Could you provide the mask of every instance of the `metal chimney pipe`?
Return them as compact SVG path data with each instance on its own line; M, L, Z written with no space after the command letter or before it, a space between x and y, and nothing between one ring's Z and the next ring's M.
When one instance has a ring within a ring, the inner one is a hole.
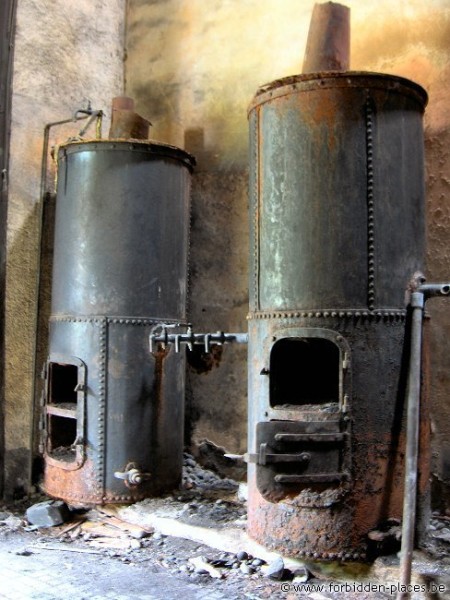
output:
M322 4L315 4L312 15L307 41L303 66L303 73L330 71L344 71L349 69L350 65L350 8L337 3L330 2Z

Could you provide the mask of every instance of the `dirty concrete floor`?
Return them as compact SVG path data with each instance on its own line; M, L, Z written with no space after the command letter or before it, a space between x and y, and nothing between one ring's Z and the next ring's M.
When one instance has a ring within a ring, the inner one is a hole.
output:
M282 580L272 580L265 571L271 560L267 555L237 555L238 546L227 549L229 529L245 531L245 503L236 492L236 484L199 468L188 456L188 464L184 474L183 487L162 499L148 500L123 509L97 507L73 512L71 521L55 527L42 528L30 527L25 516L26 508L44 498L39 494L9 505L0 506L0 600L67 600L75 598L79 600L178 600L181 595L184 600L294 600L298 599L321 600L372 600L395 598L389 591L367 587L368 583L379 584L392 579L397 556L380 559L376 570L367 573L361 565L343 577L343 572L326 566L309 565L295 573L295 567L288 563ZM441 541L438 551L426 567L428 572L435 570L436 576L433 581L447 586L448 591L437 595L413 594L412 600L450 598L450 541L445 538L450 521L447 515L431 524ZM171 525L173 531L183 533L186 526L210 534L223 543L207 545L201 541L165 534L152 525L157 514L163 514L162 522ZM116 526L123 518L124 528L110 526L113 512ZM137 531L127 531L128 522L137 523Z

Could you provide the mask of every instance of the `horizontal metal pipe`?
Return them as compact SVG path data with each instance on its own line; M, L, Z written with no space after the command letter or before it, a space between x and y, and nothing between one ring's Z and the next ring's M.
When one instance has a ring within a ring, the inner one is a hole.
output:
M181 344L186 344L191 351L193 345L205 345L205 352L209 353L211 345L221 345L227 343L239 343L244 344L248 343L248 333L225 333L220 331L213 333L193 333L190 329L185 333L169 333L166 327L158 325L150 335L149 340L150 352L154 353L154 343L160 343L166 346L170 344L174 344L175 352L180 352ZM160 330L159 334L156 330Z
M450 283L440 283L436 284L424 284L419 287L418 291L424 294L425 300L431 297L448 296L450 295Z

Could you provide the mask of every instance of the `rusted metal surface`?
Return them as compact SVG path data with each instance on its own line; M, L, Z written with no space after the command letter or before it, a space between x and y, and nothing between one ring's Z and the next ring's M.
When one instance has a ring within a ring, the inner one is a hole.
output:
M149 135L150 122L135 112L134 111L134 100L128 97L120 96L112 99L111 124L109 134L109 139L130 139L147 140Z
M320 4L314 4L308 35L303 66L303 73L326 71L344 71L350 68L350 9L344 5L332 2L328 2Z
M98 141L94 143L73 143L60 148L59 162L49 359L47 385L44 426L46 466L45 489L51 495L78 503L127 502L157 494L177 486L181 477L183 437L184 356L156 349L152 355L148 350L148 334L157 323L185 323L189 218L189 182L193 159L182 150L161 144ZM129 478L114 476L131 470L131 464L134 470ZM83 381L80 375L81 364L85 373Z
M422 115L427 96L420 86L401 78L375 74L351 73L302 75L277 81L260 88L250 108L251 265L249 331L249 454L256 457L249 467L249 534L262 543L289 554L333 560L358 560L372 557L368 533L390 518L402 518L404 431L404 405L408 344L407 286L413 274L424 267L424 208ZM263 465L261 444L268 444L271 454L310 454L309 461L284 463L281 459ZM287 431L296 441L290 450L273 442ZM301 438L305 433L323 435L321 444ZM342 435L342 443L325 436L330 433ZM260 435L269 426L270 440ZM423 472L428 468L424 457Z

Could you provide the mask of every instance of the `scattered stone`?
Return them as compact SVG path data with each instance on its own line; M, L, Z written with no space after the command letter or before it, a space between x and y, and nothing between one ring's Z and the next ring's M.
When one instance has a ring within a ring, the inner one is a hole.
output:
M200 574L205 573L209 574L211 577L220 579L224 576L220 571L213 566L202 556L197 556L199 557L190 558L189 561L194 567L196 573Z
M210 564L215 567L223 567L228 568L232 566L232 563L226 558L220 558L216 559L213 559L209 561Z
M310 574L306 567L298 567L293 573L293 583L303 583L307 582L310 576Z
M240 482L242 483L239 483L237 494L238 500L242 502L246 502L248 499L248 487L247 483L246 483Z
M186 491L194 488L216 490L226 490L235 491L238 487L238 483L231 479L221 477L218 474L203 468L197 464L193 456L185 452L184 457L183 477L182 486Z
M285 573L285 567L283 559L280 557L274 561L267 566L264 571L265 576L277 580L282 580Z
M252 566L247 564L243 562L240 566L240 570L243 574L248 575L254 574L255 570Z
M450 531L446 528L439 530L433 534L433 537L438 540L450 543Z
M16 555L23 556L30 556L34 553L27 549L23 549L15 552Z
M252 560L251 564L255 567L261 566L265 564L265 561L262 559L256 558Z
M248 553L245 551L241 551L236 554L236 558L240 561L244 561L248 559Z
M385 540L387 534L384 532L377 530L373 530L368 533L369 540L370 539L373 541L381 542Z
M8 516L3 522L8 528L12 530L16 530L20 528L21 527L23 523L22 519L13 515Z
M401 527L398 525L394 525L384 530L373 530L368 533L368 536L370 540L378 542L384 542L392 538L398 541L401 539Z
M35 504L28 508L26 512L26 517L29 523L41 527L51 527L56 526L68 521L73 517L67 505L63 501L57 500L49 500Z

